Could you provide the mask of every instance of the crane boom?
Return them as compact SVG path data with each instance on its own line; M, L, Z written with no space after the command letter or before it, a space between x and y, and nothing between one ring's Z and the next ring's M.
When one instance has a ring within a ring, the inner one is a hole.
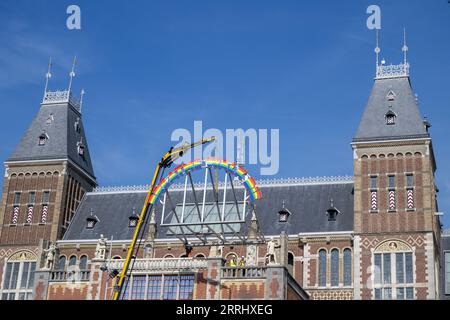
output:
M143 207L141 211L131 243L121 272L118 276L118 281L114 289L113 300L119 300L128 270L139 235L144 222L147 216L148 211L151 206L149 202L150 197L153 193L153 191L161 171L161 168L168 168L173 162L182 157L185 152L200 145L214 141L216 137L210 137L212 138L203 139L193 143L180 146L176 148L171 148L162 158L156 167Z

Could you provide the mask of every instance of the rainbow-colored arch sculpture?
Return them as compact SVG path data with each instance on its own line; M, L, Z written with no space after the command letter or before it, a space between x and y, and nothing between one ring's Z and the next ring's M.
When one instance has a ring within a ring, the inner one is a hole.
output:
M184 176L187 172L203 168L203 167L208 166L221 168L238 177L242 180L245 187L249 193L252 202L256 200L261 199L262 195L260 190L255 181L247 172L244 168L239 166L234 163L230 163L225 160L219 159L208 159L204 160L195 160L191 162L180 165L168 174L167 177L163 178L158 185L154 188L153 192L149 198L149 204L155 204L162 193L180 176Z

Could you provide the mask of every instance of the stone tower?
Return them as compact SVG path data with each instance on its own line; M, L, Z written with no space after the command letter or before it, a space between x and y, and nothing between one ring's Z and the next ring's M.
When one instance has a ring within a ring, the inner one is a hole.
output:
M40 257L39 250L41 241L52 242L62 238L85 192L92 190L96 183L82 120L81 105L73 96L70 90L51 92L46 90L39 110L11 156L5 162L5 169L2 198L0 205L0 275L2 279L2 299L30 299L32 287L32 274ZM16 272L19 277L25 273L31 274L27 284L12 281Z
M403 63L396 65L377 64L376 75L371 93L353 142L355 188L354 193L354 293L356 299L438 299L438 287L440 223L437 211L435 176L436 164L429 129L430 125L420 114L417 99L413 93L409 73L409 65L406 59L407 48L405 44L403 48L405 56Z

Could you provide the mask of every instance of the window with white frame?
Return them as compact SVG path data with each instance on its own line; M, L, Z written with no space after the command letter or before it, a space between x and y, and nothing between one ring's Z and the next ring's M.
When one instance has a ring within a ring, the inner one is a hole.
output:
M343 273L344 279L344 286L351 286L352 284L352 254L351 249L347 248L343 250L343 267L344 275Z
M175 275L133 275L125 284L122 294L122 299L127 300L189 300L193 299L194 281L194 274L177 274Z
M339 286L339 251L338 249L334 249L332 250L331 251L331 263L330 268L331 272L330 276L331 280L330 282L332 287L335 287Z
M445 289L444 287L445 293L446 295L450 295L450 251L446 252L445 252L444 256L445 266L444 264L445 278Z
M321 249L320 251L319 249L318 266L318 285L321 287L325 287L327 284L327 252L325 249Z
M33 291L34 281L34 272L36 268L36 256L27 251L23 251L15 254L9 259L5 265L1 293L2 291L1 300L31 300Z
M409 246L399 241L385 241L374 252L373 256L374 288L374 298L387 300L392 299L402 300L407 299L414 299L414 259L412 250Z

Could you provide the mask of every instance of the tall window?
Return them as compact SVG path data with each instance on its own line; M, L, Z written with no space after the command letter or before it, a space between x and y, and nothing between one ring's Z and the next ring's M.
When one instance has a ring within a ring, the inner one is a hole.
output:
M16 192L14 195L14 203L12 216L11 220L11 224L13 224L14 225L18 223L18 220L20 208L20 202L21 194L20 192Z
M347 248L343 250L343 260L344 282L344 286L351 286L352 282L352 256L351 249Z
M412 252L408 252L410 249L405 245L395 241L391 241L382 245L383 246L382 250L376 250L373 257L374 263L374 295L375 299L414 299L414 279L413 256ZM378 251L386 251L384 252L376 252Z
M193 299L194 279L194 274L181 274L179 275L135 275L131 276L131 280L126 284L122 293L122 299L129 300L127 299L136 300L158 300L162 299L169 300L187 300Z
M413 210L415 206L414 203L414 187L413 174L406 174L406 183L407 205L407 209L409 210Z
M396 209L396 201L395 182L395 176L393 175L389 175L388 178L388 205L389 211L395 211Z
M179 295L179 299L182 300L191 300L193 297L193 290L192 290L194 283L194 277L191 275L182 275L180 276Z
M377 211L378 209L377 189L377 176L371 176L370 179L370 196L371 194L370 203L370 210L373 211Z
M290 251L288 254L288 270L291 275L293 275L294 263L294 256Z
M134 276L133 279L133 283L131 293L131 300L144 300L145 298L146 277L145 275L144 275L142 276Z
M152 276L148 276L148 288L147 299L150 300L157 300L161 299L161 295L162 277L160 276L154 276L150 275Z
M326 267L327 259L327 254L326 250L322 249L319 251L318 268L318 285L322 287L325 287L326 285L326 275L327 265Z
M4 271L2 293L1 300L31 300L34 282L34 273L36 266L35 256L33 256L29 253L25 252L17 253L7 262Z
M178 276L165 276L163 288L163 299L166 300L175 300L177 295L178 280Z
M72 255L69 260L69 267L74 266L76 266L77 258L75 255Z
M450 295L450 252L445 252L444 256L445 266L444 264L445 278L445 293L446 295Z
M66 257L64 256L60 256L58 262L58 270L63 270L65 269L66 261Z
M331 252L331 286L335 287L339 286L339 250L335 249L334 248Z
M80 270L87 270L87 256L85 255L81 256L80 259L79 266Z

